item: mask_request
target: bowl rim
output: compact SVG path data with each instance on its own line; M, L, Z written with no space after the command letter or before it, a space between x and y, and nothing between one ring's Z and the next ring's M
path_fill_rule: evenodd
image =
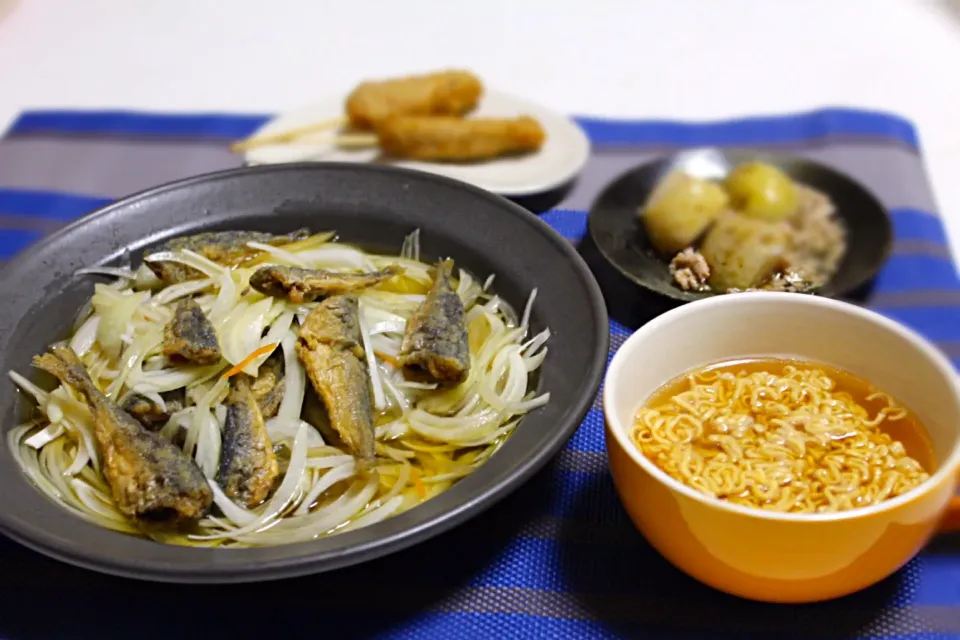
M738 306L763 301L781 308L789 303L820 308L831 314L845 314L876 325L904 339L947 380L954 391L954 402L960 405L960 377L945 355L924 337L912 329L873 311L845 302L828 298L781 292L742 292L712 297L675 308L657 317L632 334L617 351L608 368L603 387L603 408L608 431L633 462L669 489L708 507L743 516L768 520L800 523L849 521L894 510L913 501L942 483L955 477L960 469L960 426L953 448L931 476L918 486L903 494L875 505L828 513L796 513L771 511L734 504L701 493L675 479L660 469L642 454L629 438L626 427L608 408L614 401L613 380L619 376L629 360L644 355L638 345L652 337L662 327L684 315L709 313L716 306Z
M197 185L252 175L287 172L333 172L387 174L422 183L434 183L484 201L519 220L553 246L577 273L588 298L580 302L586 306L596 331L589 338L597 345L580 377L579 393L570 399L545 446L519 457L502 479L482 487L447 512L422 521L413 522L405 529L341 549L314 551L308 547L316 541L273 546L268 549L291 549L287 554L266 561L256 559L260 547L229 549L230 555L239 559L224 566L202 556L216 550L170 545L160 546L186 558L175 563L142 554L133 559L115 559L109 552L108 536L129 536L98 527L105 543L89 549L61 549L61 530L50 532L38 526L28 517L0 512L0 533L40 553L72 565L127 578L176 583L226 583L257 582L318 573L368 561L410 547L449 530L482 513L527 482L559 452L574 433L590 409L603 378L609 352L609 321L603 295L590 269L573 246L541 218L501 196L452 178L406 168L350 163L321 163L303 162L235 168L196 175L138 191L92 211L33 244L8 263L3 272L9 275L50 250L51 246L93 222L160 195ZM36 500L47 500L73 522L74 516L41 493L20 469L16 469ZM113 254L104 254L98 260L110 259Z
M648 287L639 277L622 266L619 261L614 259L604 245L596 241L596 232L592 215L598 205L610 191L629 175L655 165L689 156L717 153L725 157L732 155L744 155L759 161L798 160L838 176L859 188L873 203L876 209L882 212L884 239L881 249L881 258L874 267L848 286L830 293L827 297L834 299L842 298L864 287L874 279L892 254L894 241L894 230L889 208L884 205L872 190L846 172L824 163L800 155L743 147L701 146L662 154L642 163L633 166L619 174L607 183L590 205L586 230L606 263L634 285L651 294L685 304L732 294L712 291L690 292L674 287L669 293ZM698 296L692 299L684 296L690 294Z

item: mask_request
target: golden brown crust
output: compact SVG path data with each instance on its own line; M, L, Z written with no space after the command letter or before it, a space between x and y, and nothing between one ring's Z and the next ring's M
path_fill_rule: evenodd
M363 82L347 97L345 110L353 127L361 129L373 128L387 118L398 115L449 115L460 116L476 107L484 87L478 77L468 71L451 70L435 73L385 80Z
M490 118L462 119L451 117L419 117L399 116L383 121L377 131L381 148L386 154L398 157L432 161L471 161L484 160L504 155L535 151L543 145L546 135L539 123L532 118L525 116L513 119L494 119Z

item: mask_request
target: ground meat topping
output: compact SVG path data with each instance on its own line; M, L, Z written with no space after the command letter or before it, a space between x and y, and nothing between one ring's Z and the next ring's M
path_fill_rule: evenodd
M704 257L697 251L690 247L677 254L671 261L669 267L675 283L682 289L688 291L703 291L708 290L707 280L710 276L710 268Z

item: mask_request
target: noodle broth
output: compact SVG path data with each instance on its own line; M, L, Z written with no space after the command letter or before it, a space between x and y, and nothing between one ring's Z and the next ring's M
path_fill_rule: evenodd
M909 491L928 478L936 466L930 438L915 414L866 380L833 366L795 360L762 358L740 360L712 365L683 374L655 391L636 414L631 440L647 458L676 480L714 498L746 506L784 512L834 512L873 505Z

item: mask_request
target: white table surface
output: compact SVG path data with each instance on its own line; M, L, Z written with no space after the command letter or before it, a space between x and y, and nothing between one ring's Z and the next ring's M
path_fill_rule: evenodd
M870 107L899 112L918 125L933 184L956 254L960 249L960 0L270 0L0 0L0 130L22 109L39 107L120 108L270 112L301 106L327 94L346 91L360 79L449 66L470 67L490 84L569 113L634 118L652 117L699 120L837 105Z

